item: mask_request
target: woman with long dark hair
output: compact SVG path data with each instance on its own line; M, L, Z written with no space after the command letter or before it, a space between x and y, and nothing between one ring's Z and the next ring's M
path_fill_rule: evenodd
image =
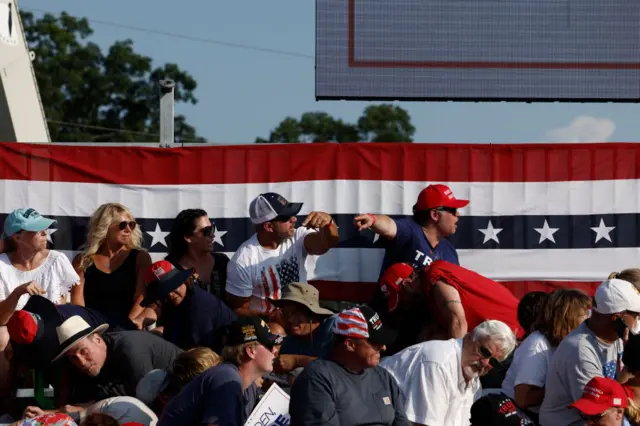
M205 210L199 209L187 209L180 212L174 220L169 236L170 245L169 252L165 259L172 263L178 270L193 269L197 277L194 284L208 291L224 301L227 265L230 257L222 253L213 253L215 234L215 223L211 222Z

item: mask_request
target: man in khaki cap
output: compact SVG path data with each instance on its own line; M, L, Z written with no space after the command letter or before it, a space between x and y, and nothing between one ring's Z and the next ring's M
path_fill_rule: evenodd
M276 303L283 313L287 335L283 342L279 356L274 362L274 371L283 375L297 369L306 367L309 363L317 358L322 358L326 356L331 348L333 340L332 326L334 321L333 312L319 306L319 291L314 287L306 283L295 282L288 285L282 292L282 297Z

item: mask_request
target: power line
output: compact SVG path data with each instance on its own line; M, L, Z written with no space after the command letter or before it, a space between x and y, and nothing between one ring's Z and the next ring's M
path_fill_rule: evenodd
M137 131L108 127L92 125L75 123L70 122L47 119L47 122L53 124L63 126L70 126L80 128L84 128L88 129L104 131L121 133L126 134L132 134L151 137L160 137L160 134L140 131ZM182 139L183 142L202 142L197 140L193 139ZM212 143L205 140L203 143Z
M175 33L159 30L123 24L115 22L107 21L85 17L89 22L124 29L140 32L187 40L193 42L197 42L234 48L283 55L307 59L314 59L313 55L277 49L220 40L197 37L184 34ZM20 9L38 12L56 14L53 12L37 8L23 7Z

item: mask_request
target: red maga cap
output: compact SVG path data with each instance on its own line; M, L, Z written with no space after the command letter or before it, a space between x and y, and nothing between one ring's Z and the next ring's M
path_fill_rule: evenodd
M456 199L448 186L440 184L433 184L428 186L420 192L415 207L417 211L429 210L438 207L461 208L466 206L469 204L469 200Z
M22 310L18 310L12 315L7 324L7 327L11 340L19 344L28 345L34 342L38 336L38 331L41 330L40 324L42 323L41 319L38 315Z
M400 295L403 281L409 278L414 271L414 268L410 265L406 263L395 263L385 270L380 280L380 288L387 298L388 302L388 310L391 314L398 307L400 299Z
M628 395L623 386L616 381L608 378L600 377L595 377L588 382L584 389L582 397L568 407L574 408L587 415L596 415L601 413L612 407L617 407L626 408L628 405Z

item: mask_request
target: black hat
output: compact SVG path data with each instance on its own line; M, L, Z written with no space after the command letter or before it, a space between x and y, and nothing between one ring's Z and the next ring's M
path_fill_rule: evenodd
M228 326L226 332L226 340L225 345L230 346L253 342L257 342L269 348L281 344L283 340L282 336L277 335L272 333L266 323L260 317L240 317Z
M276 193L271 192L261 194L252 201L249 208L250 218L253 224L261 224L278 218L287 219L298 214L303 206L303 203L289 203L284 197Z
M521 410L516 406L514 401L503 393L498 393L494 394L489 394L477 400L471 407L471 426L516 426L535 425L535 423Z
M389 345L393 343L397 337L397 332L383 325L377 312L366 306L361 306L340 312L337 316L333 328L333 333L339 335L351 338L367 339L374 344L385 345Z
M163 300L172 292L182 285L194 273L193 269L179 270L172 264L168 261L164 260L160 260L152 264L146 272L145 277L145 282L146 286L145 295L140 305L146 308L155 302Z

